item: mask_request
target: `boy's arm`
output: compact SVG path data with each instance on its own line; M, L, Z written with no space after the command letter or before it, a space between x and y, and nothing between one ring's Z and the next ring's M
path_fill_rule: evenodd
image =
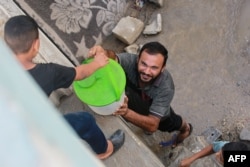
M194 154L190 157L186 158L182 160L179 167L188 167L196 160L205 156L211 155L213 152L214 154L213 147L214 146L210 145L206 147L200 151Z
M99 53L101 54L98 54L94 56L93 55L94 59L92 62L91 62L87 64L82 64L76 67L75 66L76 73L75 80L81 80L89 76L95 72L95 71L104 66L108 63L108 57L103 53Z

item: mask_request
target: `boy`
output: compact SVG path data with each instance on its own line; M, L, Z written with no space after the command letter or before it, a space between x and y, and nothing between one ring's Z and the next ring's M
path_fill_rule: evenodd
M40 42L39 37L38 26L36 22L31 17L23 15L11 17L6 23L4 29L4 39L7 44L14 53L19 61L23 66L31 75L42 89L48 96L55 90L59 88L66 88L70 86L74 80L81 80L89 76L98 69L104 66L108 63L108 59L105 55L101 53L95 56L93 61L91 63L78 66L74 68L68 67L53 63L41 64L36 64L31 61L37 55L39 48ZM123 145L125 137L123 131L117 130L107 141L103 133L97 125L92 115L86 112L75 112L64 115L64 117L81 138L87 142L95 152L97 154L98 158L103 159L108 157L116 151Z

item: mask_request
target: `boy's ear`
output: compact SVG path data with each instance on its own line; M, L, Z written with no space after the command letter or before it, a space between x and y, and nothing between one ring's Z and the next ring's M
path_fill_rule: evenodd
M39 38L38 38L34 40L33 44L33 48L37 53L39 51L40 43L40 42Z

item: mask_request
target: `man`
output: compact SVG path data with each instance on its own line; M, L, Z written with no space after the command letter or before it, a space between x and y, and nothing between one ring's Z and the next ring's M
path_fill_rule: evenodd
M217 161L219 166L223 166L224 164L224 151L249 151L248 146L245 144L241 142L236 142L220 141L216 141L211 144L207 146L200 151L187 158L183 159L180 163L180 167L188 167L195 161L200 158L211 155L212 154L216 154L214 155Z
M19 61L23 66L32 76L42 89L48 96L55 90L59 88L66 88L70 86L74 80L80 80L85 78L89 76L98 69L104 66L108 63L108 58L102 53L96 56L92 62L88 64L78 66L74 68L70 67L66 67L61 65L52 63L42 64L36 64L31 61L37 55L39 48L40 41L39 39L38 24L30 17L21 15L19 16L15 16L9 19L6 23L4 29L4 37L5 41L10 48L14 53ZM104 159L108 157L116 151L123 145L125 136L123 131L117 130L107 141L103 133L97 125L92 115L86 112L75 112L64 115L64 117L81 138L87 142L100 159Z
M124 104L113 114L120 115L128 121L145 130L145 132L151 134L157 130L170 132L179 131L179 133L173 142L172 147L175 147L191 134L192 130L192 125L183 120L181 116L177 115L171 107L171 102L173 98L175 89L173 80L170 74L165 67L168 57L168 51L163 45L158 42L149 42L142 47L138 56L133 54L126 53L116 54L112 51L108 50L105 51L101 46L95 46L90 49L89 57L90 56L105 52L107 56L118 61L124 70L126 75L126 96L124 100Z

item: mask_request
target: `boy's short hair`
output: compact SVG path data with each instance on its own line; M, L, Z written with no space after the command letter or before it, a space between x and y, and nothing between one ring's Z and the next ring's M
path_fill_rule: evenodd
M31 48L33 41L39 38L38 26L34 19L28 16L24 15L20 15L12 17L5 23L4 30L4 39L7 44L10 48L15 54L26 53Z

